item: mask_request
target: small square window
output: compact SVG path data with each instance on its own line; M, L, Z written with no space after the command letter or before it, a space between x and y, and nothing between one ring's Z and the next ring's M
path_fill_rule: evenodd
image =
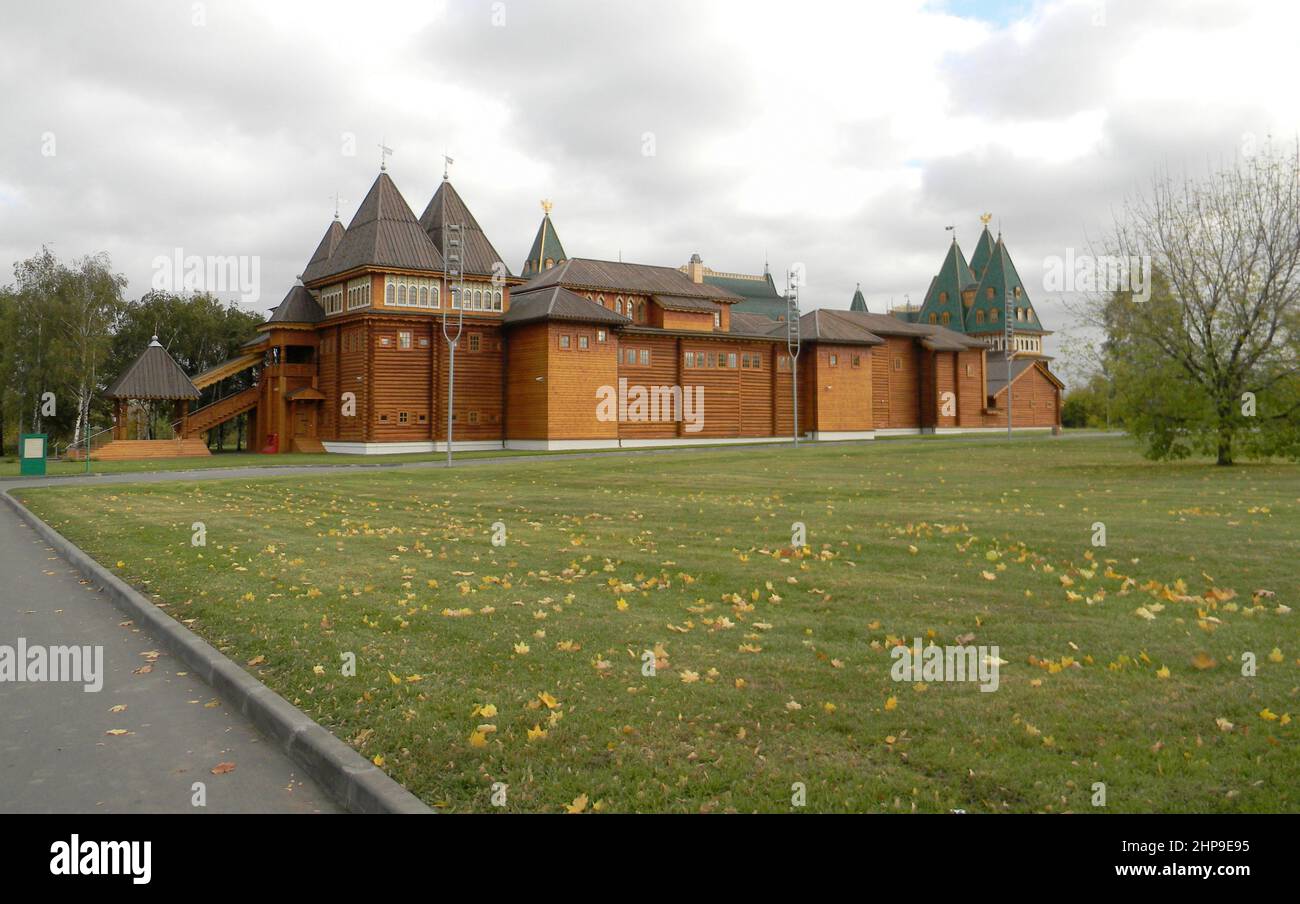
M607 338L607 334L605 330L598 330L596 335L598 344L602 344L606 342Z
M695 352L695 365L698 369L705 366L705 354L702 352Z
M650 351L647 349L640 349L640 364L647 367L650 363Z
M408 349L412 348L412 333L409 331L398 331L398 347L402 349Z
M625 364L631 365L636 363L636 350L631 348L625 349Z
M428 418L427 414L420 413L417 417L417 422L421 424L427 423Z
M855 353L852 357L852 366L856 368L861 366L861 356Z
M581 350L587 350L589 347L589 336L583 335L578 336L578 348Z
M472 352L479 352L481 345L481 336L477 333L471 333L469 336L469 350Z
M711 368L715 367L716 363L716 358L715 353L709 352L711 353L707 353L707 366Z
M404 411L400 411L398 414L398 424L404 424L408 423L409 419L408 412Z
M568 335L559 335L559 348L566 350L571 347L571 337Z
M688 351L684 353L684 367L688 368L692 368L694 365L694 357L693 353Z
M901 371L903 362L901 357L895 356L893 363L893 369L896 371Z
M728 353L727 358L727 367L729 368L736 369L737 357L735 353Z
M378 344L382 347L391 347L393 342L393 337L389 335L381 335L378 339Z
M470 411L468 414L468 423L472 425L477 425L479 422L479 411Z
M838 356L833 353L829 355L829 367L836 367L838 363Z

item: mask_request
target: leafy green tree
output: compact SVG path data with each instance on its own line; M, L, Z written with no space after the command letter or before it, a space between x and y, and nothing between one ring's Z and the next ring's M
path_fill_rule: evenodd
M1105 355L1128 428L1145 443L1147 454L1158 459L1212 454L1220 465L1232 465L1235 455L1300 457L1296 437L1300 395L1300 149L1286 155L1263 155L1198 181L1157 177L1149 193L1126 204L1107 251L1126 260L1149 256L1151 265L1150 298L1143 300L1128 292L1113 292L1100 306L1100 324L1106 336Z

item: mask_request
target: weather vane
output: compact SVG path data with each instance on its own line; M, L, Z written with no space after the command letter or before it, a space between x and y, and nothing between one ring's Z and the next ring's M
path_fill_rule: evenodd
M343 199L341 197L337 192L331 197L334 202L334 219L338 220L340 217L340 206Z
M381 142L378 146L381 152L381 172L386 171L386 158L395 152L381 140Z
M449 166L454 163L454 159L444 152L444 167L443 180L446 181L449 179Z
M982 215L981 214L980 219L981 223L986 226L991 222L993 215L990 213L986 213Z
M543 199L540 203L545 215L549 216L549 214L553 207L553 203L548 199Z

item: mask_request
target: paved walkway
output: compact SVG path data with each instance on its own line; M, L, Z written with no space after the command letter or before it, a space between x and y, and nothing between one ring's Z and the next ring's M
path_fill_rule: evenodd
M149 635L126 623L128 617L81 580L79 574L43 542L7 505L0 504L0 644L15 647L20 636L30 645L102 645L104 678L101 691L87 694L81 684L0 682L0 813L239 812L336 812L339 808L304 772L258 734L250 723L218 702L214 691L164 651L146 675L133 673L148 662L142 654L162 649ZM191 805L193 782L206 784L207 810ZM210 771L220 763L235 763L235 770L216 776ZM119 728L129 733L116 736L105 733Z

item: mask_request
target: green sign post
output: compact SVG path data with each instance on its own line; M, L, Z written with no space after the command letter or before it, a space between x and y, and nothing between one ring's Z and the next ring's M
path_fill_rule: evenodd
M40 476L45 476L48 436L44 434L21 434L19 446L20 460L20 471L21 475Z

